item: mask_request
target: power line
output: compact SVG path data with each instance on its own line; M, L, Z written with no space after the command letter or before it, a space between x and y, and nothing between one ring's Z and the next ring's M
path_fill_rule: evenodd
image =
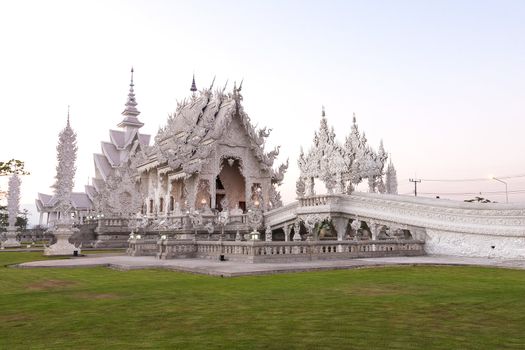
M421 179L422 181L433 182L471 182L486 181L490 181L493 179L491 178L485 177L483 178L473 178L453 179ZM525 177L525 174L517 174L515 175L501 176L497 176L497 178L502 179L507 179L520 178Z
M468 192L422 192L419 194L426 195L471 195L492 194L498 194L513 193L517 194L521 193L525 193L525 190L514 190L512 191L507 191L509 192L503 191L488 191ZM405 193L407 194L411 194L411 192L409 193Z

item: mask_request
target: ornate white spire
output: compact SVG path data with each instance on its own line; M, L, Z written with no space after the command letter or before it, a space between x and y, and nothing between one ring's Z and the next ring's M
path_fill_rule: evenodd
M8 221L9 227L13 228L15 226L18 213L19 213L20 190L20 186L21 182L20 179L16 173L10 177L8 184L8 194L7 198L8 210Z
M58 220L54 222L54 226L51 231L56 238L56 242L52 245L44 248L44 255L73 255L75 251L80 252L80 248L77 248L69 242L69 239L77 229L73 228L74 221L70 214L72 207L71 195L73 188L76 169L75 163L77 150L76 139L76 134L71 127L69 121L69 114L66 127L59 133L59 141L57 147L57 157L58 163L57 168L56 181L53 187L55 188L54 205L55 210L59 212L59 216Z
M125 118L117 125L120 127L124 127L128 126L132 127L136 127L141 128L144 124L139 121L137 117L140 113L136 107L137 103L135 98L134 87L134 82L133 80L134 70L132 66L131 70L131 74L130 87L127 101L125 105L125 108L122 114Z
M55 184L53 186L55 190L56 205L60 211L66 210L70 207L71 199L71 194L74 184L74 178L76 170L75 162L77 149L76 140L76 134L71 127L69 121L69 113L66 126L59 134L59 141L57 147L57 157L58 163L56 169L57 171Z

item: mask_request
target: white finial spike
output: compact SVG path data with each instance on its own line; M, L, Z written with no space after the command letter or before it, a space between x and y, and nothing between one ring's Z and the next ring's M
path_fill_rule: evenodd
M226 82L222 90L223 94L226 89L229 81L230 80L226 80Z
M325 107L326 106L322 105L322 117L325 117L326 115L325 111Z

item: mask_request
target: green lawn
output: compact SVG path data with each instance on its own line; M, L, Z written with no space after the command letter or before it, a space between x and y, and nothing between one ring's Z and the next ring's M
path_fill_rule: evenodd
M116 271L104 268L70 269L16 269L2 267L7 264L43 258L39 253L0 253L0 349L386 349L525 349L525 271L470 267L396 267L229 278L212 277L158 270Z

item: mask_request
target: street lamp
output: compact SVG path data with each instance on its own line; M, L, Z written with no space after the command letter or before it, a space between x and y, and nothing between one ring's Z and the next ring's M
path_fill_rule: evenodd
M504 184L505 186L506 199L506 203L508 203L508 186L507 182L504 181L495 177L495 176L490 177L494 180L495 180Z

